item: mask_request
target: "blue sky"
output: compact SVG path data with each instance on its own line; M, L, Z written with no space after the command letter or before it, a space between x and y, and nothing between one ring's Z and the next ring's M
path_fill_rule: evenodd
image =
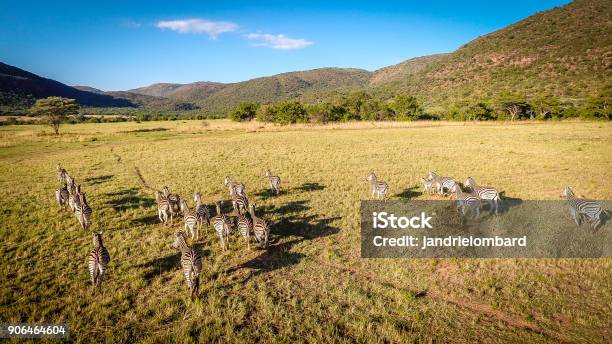
M122 90L162 82L184 83L205 80L210 81L233 82L290 71L327 67L352 67L373 70L417 56L450 51L479 36L501 28L537 12L566 4L568 0L521 0L508 2L472 1L313 1L294 3L287 1L116 1L14 1L0 0L0 61L70 85L86 85L106 90Z

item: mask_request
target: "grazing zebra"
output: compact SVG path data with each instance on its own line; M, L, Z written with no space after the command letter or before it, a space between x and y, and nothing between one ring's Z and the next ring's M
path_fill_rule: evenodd
M249 203L247 198L248 197L239 195L234 195L232 201L232 205L234 210L237 215L239 215L243 213L248 212L248 207Z
M207 230L210 225L211 217L210 211L207 205L203 204L201 200L201 195L198 191L194 195L194 201L196 202L196 206L195 210L196 218L198 222L198 231L199 231L203 222L206 221Z
M164 225L165 226L167 222L169 217L170 217L170 224L172 224L172 216L170 212L170 204L166 197L164 197L161 191L157 191L155 195L155 197L157 204L158 212L158 216L160 220Z
M180 260L183 273L186 279L190 294L191 299L194 299L198 294L200 281L199 280L200 274L202 270L202 258L200 252L195 248L188 245L186 241L186 233L180 231L175 234L175 239L172 246L181 251L181 260Z
M56 168L56 172L57 178L58 179L60 183L68 183L68 175L67 171L63 168L62 168L60 164L58 163Z
M456 206L458 212L459 210L464 217L468 212L468 211L472 213L473 218L479 217L480 213L480 209L481 203L479 198L470 194L463 192L459 183L455 183L450 191L456 194Z
M472 177L468 177L465 182L465 185L469 187L472 191L472 194L476 196L481 200L487 202L490 206L492 212L494 208L494 210L496 215L498 212L499 203L502 201L501 200L499 193L495 188L487 186L477 186L473 178Z
M247 214L243 213L244 214L239 214L238 217L237 226L238 230L245 240L246 241L248 250L250 250L250 233L253 229L253 222L252 220Z
M172 225L172 220L174 216L178 215L178 214L180 210L180 198L179 194L171 193L166 185L162 189L163 196L168 200L169 206L169 210L171 217L171 223Z
M437 193L441 195L445 195L449 192L453 192L452 190L457 183L452 177L446 177L440 176L434 171L430 171L428 175L428 180L432 181ZM446 190L447 192L443 191Z
M229 249L229 237L231 233L231 222L228 216L221 212L221 205L223 204L223 200L216 203L216 208L217 214L212 220L213 226L216 232L219 237L221 246L223 251L225 251L227 246Z
M568 199L570 214L572 218L578 226L581 226L582 220L584 219L588 221L593 229L597 229L602 223L601 217L603 213L601 205L596 201L579 198L576 197L571 186L566 186L562 192L560 197L565 197Z
M280 188L281 180L279 176L272 175L271 171L268 168L265 173L265 176L269 179L270 185L272 192L278 196L280 193Z
M255 204L249 204L249 210L253 224L253 228L254 236L256 240L261 246L266 247L268 244L270 228L267 222L263 219L257 217L254 210Z
M224 181L224 185L229 188L228 189L231 197L233 197L237 195L246 196L245 191L245 185L240 182L236 182L231 180L230 176L225 176Z
M57 202L62 209L66 207L68 205L69 195L68 189L66 184L63 184L65 185L61 188L60 188L55 191L55 197Z
M427 180L423 178L420 178L421 183L423 184L424 192L424 193L431 194L433 190L432 189L433 181L431 180Z
M199 238L199 234L197 230L197 219L194 212L193 215L190 210L186 201L182 199L180 204L181 210L184 216L184 226L185 230L188 230L191 235L191 239L197 241Z
M90 227L91 223L92 209L88 204L86 200L85 193L78 193L78 203L75 208L75 215L84 230L86 230Z
M372 196L376 196L379 199L384 199L386 194L388 190L388 185L386 182L382 181L378 181L376 175L372 172L367 176L366 181L370 182L372 187Z
M92 293L95 294L96 288L101 289L101 285L107 266L110 261L110 256L108 251L103 244L102 237L102 233L93 233L93 243L94 247L89 255L89 259L88 263L91 281L92 283Z

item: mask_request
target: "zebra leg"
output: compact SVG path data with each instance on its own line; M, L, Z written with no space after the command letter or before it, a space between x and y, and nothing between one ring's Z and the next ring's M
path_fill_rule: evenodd
M581 219L579 214L577 214L576 210L572 209L570 209L570 214L573 219L579 228L581 224Z

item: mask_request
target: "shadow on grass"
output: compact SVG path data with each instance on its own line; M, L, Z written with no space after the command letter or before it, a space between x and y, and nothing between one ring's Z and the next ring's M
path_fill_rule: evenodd
M150 283L151 280L157 276L162 275L167 272L172 271L179 269L180 261L180 255L178 251L164 257L157 258L142 264L138 265L138 267L146 269L143 275L144 280Z
M133 209L142 207L147 208L151 207L156 204L155 199L150 197L143 196L137 187L114 192L104 194L112 198L107 204L111 206L115 211L124 211L129 209Z
M403 190L403 191L395 195L397 197L401 199L406 200L411 199L417 196L421 195L421 193L416 191L418 188L418 186L413 186Z
M323 190L327 187L325 185L315 182L313 183L305 183L298 187L293 188L293 190L300 191L300 192L319 191Z
M148 225L161 224L161 223L157 214L153 214L155 215L149 215L139 218L131 220L130 223L133 226L144 225Z
M92 177L84 179L84 181L88 183L90 185L94 185L103 183L109 181L113 178L113 175L101 175L103 176Z
M280 191L279 195L278 195L268 188L269 189L263 189L256 193L253 193L253 195L259 197L263 199L267 199L273 197L277 197L279 196L288 194L288 192L286 190L282 189Z
M300 214L311 208L307 204L308 200L301 200L287 203L276 208L272 207L268 207L266 213L270 212L282 216L281 220L276 222L269 222L271 239L268 247L262 250L260 255L229 270L230 273L243 268L247 268L255 270L240 283L242 283L251 278L267 272L297 264L305 255L298 252L291 252L291 249L296 245L302 242L332 235L339 232L340 228L329 225L341 217L324 217L320 215L314 215L304 216ZM283 238L292 238L289 240L283 242ZM260 208L256 213L263 212ZM261 215L263 217L269 216Z

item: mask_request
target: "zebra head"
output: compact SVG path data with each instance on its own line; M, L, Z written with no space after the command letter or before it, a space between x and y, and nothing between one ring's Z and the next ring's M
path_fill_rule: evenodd
M170 192L168 187L166 186L165 185L162 189L162 192L165 197L167 197L168 196Z
M175 239L172 245L172 247L176 249L180 249L187 246L185 237L185 233L183 231L179 231L175 233Z
M225 176L224 181L224 185L227 186L231 183L231 178L229 176Z
M375 182L377 179L376 174L375 176L374 172L369 172L371 173L367 176L366 181L371 182Z
M469 187L472 188L473 188L477 185L476 184L473 178L472 177L468 177L465 182L464 184Z
M201 200L201 196L200 192L196 192L194 195L194 202L200 202Z
M181 199L180 202L180 208L183 213L184 213L189 210L188 205L185 199Z
M254 213L255 205L254 203L250 203L248 207L248 210L252 218L253 217L254 219L255 215L255 211Z
M266 177L270 177L272 174L270 170L268 169L266 169L265 176Z
M221 215L221 206L223 205L223 201L217 201L219 202L215 202L216 209L217 213L217 215Z
M436 178L438 176L436 172L437 171L429 171L428 174L428 180L432 180Z
M574 195L574 194L573 190L571 186L566 186L563 190L560 196L561 198L566 197L573 197Z
M103 246L102 233L100 232L96 233L93 233L93 243L94 247L98 247Z

